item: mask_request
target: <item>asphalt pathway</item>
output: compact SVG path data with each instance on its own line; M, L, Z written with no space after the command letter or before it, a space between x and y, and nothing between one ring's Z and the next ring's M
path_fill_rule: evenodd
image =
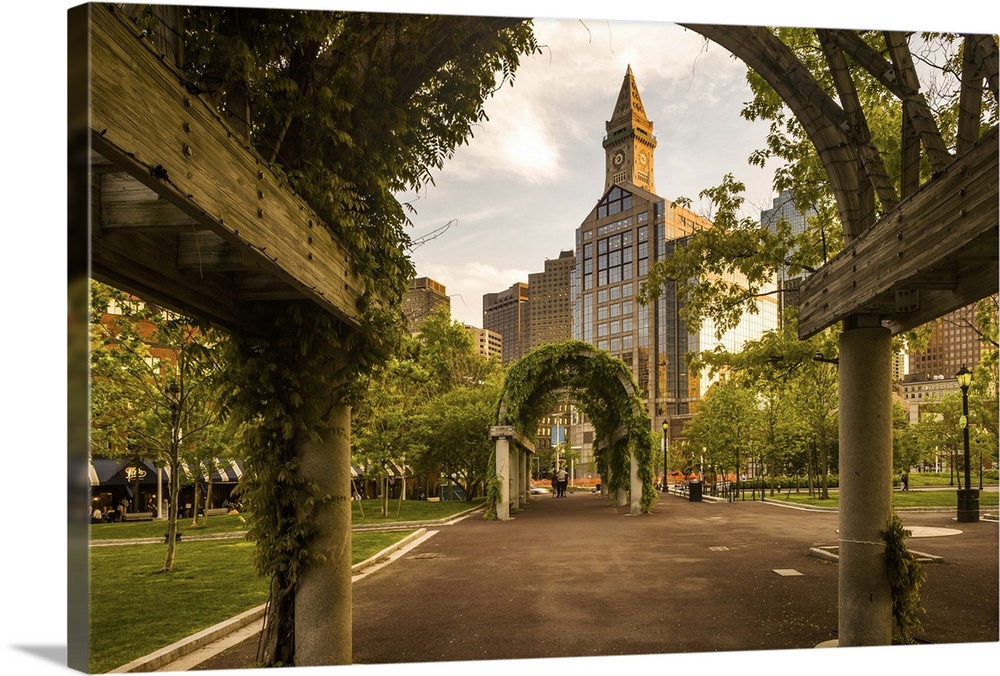
M663 496L651 515L631 516L599 495L583 493L561 498L538 496L508 522L483 521L478 514L441 529L397 560L354 582L353 649L356 664L377 664L813 648L837 638L837 563L810 554L811 548L836 546L837 515L833 512L792 509L759 502L691 502L678 496ZM953 511L900 512L904 525L925 536L909 539L909 548L941 559L925 566L927 577L920 596L926 612L917 639L928 644L999 641L998 528L996 521L957 525ZM191 669L237 669L253 665L257 643L254 636L220 652Z

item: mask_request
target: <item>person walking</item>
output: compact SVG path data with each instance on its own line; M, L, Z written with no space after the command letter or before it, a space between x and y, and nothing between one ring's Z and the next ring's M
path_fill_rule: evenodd
M560 467L556 472L557 490L557 497L565 497L568 480L568 474L564 468Z

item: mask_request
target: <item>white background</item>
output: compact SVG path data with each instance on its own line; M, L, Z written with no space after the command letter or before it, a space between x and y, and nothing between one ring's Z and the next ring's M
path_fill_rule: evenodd
M2 543L3 587L0 608L4 629L1 663L5 673L62 673L66 667L66 460L65 315L66 10L72 5L58 2L24 2L5 5L0 47L3 51L4 227L6 232L3 267L5 296L3 396L4 472ZM567 4L546 0L472 3L422 0L418 3L360 2L325 3L301 0L296 7L519 15L566 16L585 18L597 41L602 19L830 26L834 27L967 30L997 33L997 16L992 2L909 4L905 13L897 3L848 2L824 3L825 10L804 2L737 3L702 1L675 8L664 2L650 8L609 8L613 3L584 1ZM997 663L998 644L908 648L747 653L736 656L674 655L628 658L543 661L407 666L408 673L461 673L471 668L481 674L577 668L680 674L702 669L760 673L827 673L864 664L867 669L918 670L922 673L982 669ZM653 78L648 69L636 73L648 115L655 121L661 149L671 145L670 112L665 106L649 111L655 96L646 88ZM607 120L625 68L616 60L600 78L601 99L594 102L593 120ZM429 230L443 218L459 217L461 228L473 229L472 207L454 216L442 208L437 222L431 222L436 203L420 226ZM661 184L667 151L657 153L657 189L666 198L680 194ZM538 255L553 256L573 243L561 234ZM585 214L577 210L556 225L570 234ZM356 667L352 673L397 673L400 667ZM541 271L543 257L523 261L524 272ZM441 279L468 304L482 301ZM595 201L603 185L586 185L585 192ZM471 157L456 157L455 175L461 161L472 167ZM627 48L616 42L612 48L620 58ZM336 673L333 667L312 669L310 673ZM597 172L603 171L603 156L588 148L599 161ZM569 153L573 148L555 146L556 153ZM580 130L601 135L603 128ZM269 6L284 3L238 3Z

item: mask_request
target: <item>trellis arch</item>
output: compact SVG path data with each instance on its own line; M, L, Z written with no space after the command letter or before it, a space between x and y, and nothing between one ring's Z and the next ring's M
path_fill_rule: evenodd
M538 421L554 404L559 395L567 393L574 397L595 428L595 454L605 482L609 489L630 492L630 513L634 515L649 511L656 498L652 473L652 442L651 423L631 373L624 362L584 342L569 341L543 346L523 357L509 369L496 408L497 425L491 428L491 436L496 442L495 468L501 489L495 499L497 519L509 520L511 508L517 509L528 493L526 455L534 451L532 441Z

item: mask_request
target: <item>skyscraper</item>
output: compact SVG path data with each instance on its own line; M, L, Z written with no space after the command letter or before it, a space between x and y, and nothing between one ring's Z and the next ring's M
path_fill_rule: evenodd
M518 282L502 292L483 294L483 328L502 335L502 363L506 364L517 360L524 354L528 339L527 332L528 325L527 308L529 297L529 287L526 283Z
M544 264L544 272L529 274L528 289L529 294L528 311L527 351L531 351L543 345L567 341L572 338L572 318L571 281L575 260L574 251L561 251L559 258L546 260Z
M972 304L954 311L944 316L932 325L926 351L909 353L909 374L923 374L927 379L940 378L953 378L963 365L973 369L979 363L983 352L987 347L975 326L976 305Z
M477 353L489 359L495 359L500 360L502 356L502 336L496 332L486 329L475 327L467 324L463 326L472 338L474 347Z
M679 316L682 300L677 297L676 284L667 284L656 301L644 307L634 300L653 263L684 243L695 230L712 227L711 222L684 207L655 195L653 124L646 115L630 66L626 73L603 142L606 159L606 184L601 198L576 231L576 264L572 279L572 296L574 300L573 338L591 343L621 359L631 368L656 431L667 417L686 418L711 382L705 374L697 377L686 367L685 354L713 348L719 344L733 351L777 325L777 302L769 296L757 302L758 315L746 313L740 325L716 340L714 323L706 320L699 331L691 331Z
M817 214L815 209L810 208L804 211L797 210L792 192L786 189L778 197L773 199L771 209L763 210L760 217L760 223L772 231L776 231L780 221L787 221L793 235L798 235L806 231L809 225L809 219ZM778 295L779 305L779 317L783 316L785 307L798 307L799 287L807 273L799 273L794 277L790 277L788 267L783 265L778 271L776 283L781 291Z
M407 320L409 332L413 335L419 332L420 324L434 313L439 307L447 307L450 313L450 299L447 295L445 285L427 277L421 277L410 280L404 304L404 314Z

